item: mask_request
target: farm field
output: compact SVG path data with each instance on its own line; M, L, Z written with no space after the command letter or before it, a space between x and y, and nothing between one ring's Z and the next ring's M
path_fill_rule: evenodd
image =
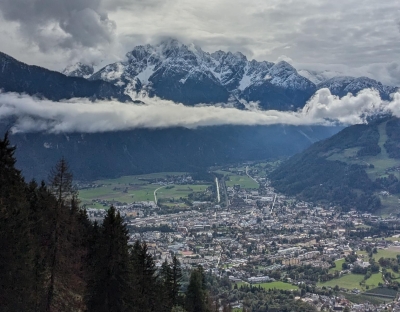
M375 260L380 260L378 259L382 257L387 258L396 258L400 253L400 247L391 247L387 249L378 249L378 253L374 255Z
M365 294L358 294L360 295L355 294L345 293L341 293L344 297L354 303L359 304L368 301L373 304L379 304L387 302L391 302L393 300L386 298L372 296Z
M94 183L101 184L130 184L128 183L137 184L144 184L147 182L144 180L153 179L163 179L168 177L169 176L181 176L187 174L186 172L161 172L159 173L153 173L140 175L124 176L118 178L112 179L99 180L93 181Z
M224 175L225 179L225 183L227 187L232 187L235 185L239 185L243 188L248 189L258 189L259 187L258 183L246 175L246 166L242 166L238 167L232 167L228 169L221 169L213 171L218 174ZM249 166L249 169L253 168L259 170L261 175L265 175L265 172L262 166L259 163Z
M251 188L258 189L259 185L253 180L246 175L241 175L229 174L229 179L230 180L226 179L226 185L229 186L240 185L242 189L243 188Z
M136 201L150 201L154 200L154 190L161 186L157 185L146 184L131 186L124 184L119 184L118 186L114 185L106 185L98 188L79 190L79 197L82 203L85 204L92 205L92 200L96 199L114 202L128 203Z
M374 273L376 274L372 274L370 278L365 281L365 284L369 286L369 288L379 287L379 283L384 284L383 278L381 273Z
M279 281L275 281L275 282L266 283L256 284L252 284L256 286L260 285L263 288L267 290L277 289L282 290L297 290L298 288L298 286L283 282Z
M363 294L367 295L369 294L378 295L389 296L393 298L393 299L396 297L397 293L397 291L393 289L387 288L375 288L370 290Z
M342 277L325 282L321 283L318 283L318 286L323 287L323 286L328 287L335 287L336 285L342 288L351 289L357 288L359 289L361 288L359 283L364 280L364 275L360 274L346 274L348 275L343 275Z
M297 290L298 288L298 286L283 282L279 281L274 281L276 282L267 282L263 283L251 284L254 287L259 287L259 286L267 290L273 289L286 290ZM238 287L243 286L250 286L250 284L249 283L245 282L238 282L236 283Z
M378 249L378 253L374 254L373 253L373 257L378 263L378 261L381 257L386 258L396 258L399 253L400 255L400 247L389 247L391 248L383 249ZM368 254L364 251L359 251L358 254L366 255Z
M192 193L193 192L204 192L207 188L210 185L202 184L199 185L195 184L192 184L188 185L174 185L174 187L169 189L165 188L162 188L157 191L157 198L159 199L174 198L181 198L179 197L187 198L188 194Z
M174 176L178 177L187 174L183 172L166 172L162 173L157 173L141 175L126 176L115 179L99 180L91 182L100 186L98 187L79 190L79 198L82 204L89 208L93 208L102 209L107 208L110 204L121 203L128 203L144 201L154 201L154 191L157 190L157 199L171 199L188 198L189 193L198 192L204 192L209 185L207 184L171 184L167 185L153 184L151 182L168 178ZM108 202L104 204L97 202L93 202L93 200Z
M361 286L360 284L364 279L364 274L346 274L339 278L333 279L329 281L321 283L318 283L318 286L323 287L323 286L328 287L332 287L339 286L340 288L353 289L357 288L357 289L365 291L368 285L369 289L378 287L380 283L384 284L381 272L370 275L372 276L366 280L364 285Z
M387 272L390 272L392 276L392 279L397 280L400 278L400 274L395 272L391 269L387 269Z

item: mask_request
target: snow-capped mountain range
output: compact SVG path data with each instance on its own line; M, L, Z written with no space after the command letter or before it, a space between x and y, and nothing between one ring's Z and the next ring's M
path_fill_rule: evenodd
M93 74L93 67L79 63L64 70L64 74L71 76L88 78L90 80L104 80L124 89L125 93L134 99L144 93L152 96L156 96L189 105L227 103L234 106L244 108L243 103L252 101L258 102L261 108L282 110L293 109L304 106L307 100L320 88L328 87L333 94L342 96L350 92L354 94L365 88L374 88L378 90L383 98L388 98L397 88L386 86L375 80L365 77L335 77L328 79L327 75L305 70L298 71L288 63L284 61L273 63L265 61L248 60L246 56L239 52L234 53L221 51L210 53L204 51L199 47L193 44L185 45L176 40L171 39L154 46L148 45L135 47L132 51L126 54L128 60L107 65Z

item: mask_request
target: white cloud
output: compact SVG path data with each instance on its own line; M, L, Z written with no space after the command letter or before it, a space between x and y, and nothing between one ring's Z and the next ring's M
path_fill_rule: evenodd
M368 89L361 91L357 96L349 95L340 98L331 94L329 89L320 89L310 100L303 109L296 112L271 111L260 111L253 107L252 111L245 111L232 108L226 108L211 106L190 107L156 98L145 98L142 105L112 101L105 101L91 102L86 99L74 99L66 101L54 102L29 96L12 93L0 93L0 120L12 117L15 121L12 131L19 132L27 132L44 131L56 133L63 132L84 132L88 133L124 130L136 128L156 128L179 127L193 128L205 126L228 125L269 125L278 124L301 125L315 125L350 124L365 123L367 117L376 113L390 110L395 116L400 116L400 93L396 93L390 103L381 100L378 92Z

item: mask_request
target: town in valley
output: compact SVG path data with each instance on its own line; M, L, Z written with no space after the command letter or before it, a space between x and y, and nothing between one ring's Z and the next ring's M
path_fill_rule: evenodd
M227 282L232 290L242 287L261 287L267 290L281 289L293 292L294 298L310 303L320 310L324 308L351 311L379 311L391 308L395 311L400 311L398 288L400 280L400 216L390 209L374 213L343 209L330 203L314 203L283 195L275 191L267 175L280 162L248 162L234 166L212 168L204 175L181 173L162 173L91 182L76 182L81 201L91 220L101 222L108 206L113 205L123 217L129 230L131 244L138 240L146 242L157 266L161 267L164 261L171 262L174 255L178 257L183 268L189 270L200 265L210 274ZM384 191L381 196L399 205L399 198ZM233 308L240 309L244 306L240 299L229 302Z

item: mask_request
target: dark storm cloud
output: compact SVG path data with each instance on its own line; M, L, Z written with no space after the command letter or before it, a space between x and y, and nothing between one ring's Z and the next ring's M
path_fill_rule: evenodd
M111 43L114 37L115 23L108 18L107 13L101 9L101 0L2 0L0 3L0 11L6 21L18 22L21 33L26 39L38 45L40 49L45 51L52 48L59 47L71 49L76 46L83 47L94 47Z

